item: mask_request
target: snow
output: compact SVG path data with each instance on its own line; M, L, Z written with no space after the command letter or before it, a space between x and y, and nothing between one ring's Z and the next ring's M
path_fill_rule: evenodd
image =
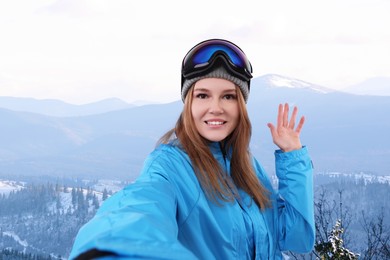
M14 181L2 180L0 178L0 195L3 194L8 195L11 191L15 191L19 190L23 188L23 186Z
M59 197L60 195L61 208L65 210L72 209L73 209L72 200L72 195L71 191L67 192L60 192ZM48 205L49 211L51 212L55 212L57 211L56 206L56 202L51 203L53 204Z
M122 189L123 187L123 183L122 185L120 181L111 180L107 179L100 179L96 184L91 187L96 191L103 192L105 188L107 191L111 191L114 193Z
M309 84L305 82L295 80L288 78L276 76L273 76L270 81L274 86L281 87L296 88L298 84L302 86L300 87L310 87L310 84Z
M355 179L355 181L363 180L365 184L370 183L374 183L389 184L390 186L390 175L384 175L382 176L378 175L374 175L362 172L356 173L352 173L332 172L325 172L321 173L318 173L318 175L326 175L330 177L331 178L340 178L344 177L353 178Z
M61 205L61 209L74 211L74 206L72 203L72 189L68 189L67 193L62 191L59 193ZM96 195L100 205L102 203L102 199L103 195L101 191L92 190L92 194ZM56 202L54 202L49 205L48 206L50 212L56 212L57 210L56 205L57 207ZM82 191L85 197L87 195L88 191L87 189L82 189ZM89 211L92 211L94 206L92 204L90 200Z
M62 192L60 194L60 199L62 206L62 208L67 209L72 206L72 196L71 192L66 193Z
M20 239L20 237L16 234L13 232L9 231L5 231L4 233L3 231L3 235L11 237L17 242L24 247L27 247L28 245L28 243L24 240Z
M272 86L277 87L293 88L310 89L322 93L328 93L332 90L330 90L324 87L315 85L310 83L295 79L277 75L275 74L274 74L269 77L269 82Z

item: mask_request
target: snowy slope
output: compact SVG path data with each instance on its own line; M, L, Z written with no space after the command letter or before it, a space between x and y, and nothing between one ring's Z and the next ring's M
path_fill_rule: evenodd
M0 195L4 194L7 195L12 191L16 191L21 189L23 188L23 184L20 183L15 181L3 180L0 179Z

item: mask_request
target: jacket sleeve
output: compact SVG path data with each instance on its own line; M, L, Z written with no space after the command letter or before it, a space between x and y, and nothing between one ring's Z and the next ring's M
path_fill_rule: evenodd
M313 171L312 162L308 154L307 148L303 147L302 149L284 153L279 150L275 152L276 174L279 180L279 195L277 200L278 214L278 218L279 246L282 251L290 250L299 253L304 253L309 252L313 249L315 238L314 209L313 190Z
M144 170L139 179L122 190L116 193L104 202L94 217L80 229L74 243L69 259L83 259L77 256L87 255L91 252L100 252L126 258L165 259L193 259L195 258L190 251L180 244L177 238L178 234L178 228L176 220L176 200L174 190L168 179L164 173L164 167L149 160L144 166Z

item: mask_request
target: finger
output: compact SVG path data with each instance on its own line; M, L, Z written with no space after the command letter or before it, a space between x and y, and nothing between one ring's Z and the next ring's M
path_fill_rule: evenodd
M296 106L295 106L293 110L293 112L289 123L289 127L290 129L294 129L295 125L296 118L298 110Z
M268 123L267 126L269 127L272 137L274 137L276 133L276 129L274 125L272 123Z
M278 109L277 124L277 128L281 127L283 124L283 105L281 104L280 103Z
M305 121L305 117L303 115L300 120L296 129L296 133L300 134L300 133Z
M289 107L287 103L285 103L283 113L283 126L286 127L288 126L288 121Z
M270 129L272 132L275 128L275 127L272 123L268 123L267 125Z

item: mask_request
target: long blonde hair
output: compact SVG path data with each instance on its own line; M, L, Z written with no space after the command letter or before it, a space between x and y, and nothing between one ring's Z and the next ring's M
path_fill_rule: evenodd
M236 187L240 188L250 195L258 206L263 209L270 205L269 201L268 192L259 181L253 168L249 146L252 130L244 99L242 94L238 87L236 87L239 109L239 121L237 126L231 134L224 140L223 145L224 151L231 151L231 179L229 178L211 152L208 146L209 141L202 137L196 129L191 110L193 95L193 85L188 92L185 101L183 110L177 121L176 126L161 137L158 143L167 143L175 135L179 139L180 143L188 155L191 161L198 179L207 196L214 202L225 201L232 201L239 196Z

